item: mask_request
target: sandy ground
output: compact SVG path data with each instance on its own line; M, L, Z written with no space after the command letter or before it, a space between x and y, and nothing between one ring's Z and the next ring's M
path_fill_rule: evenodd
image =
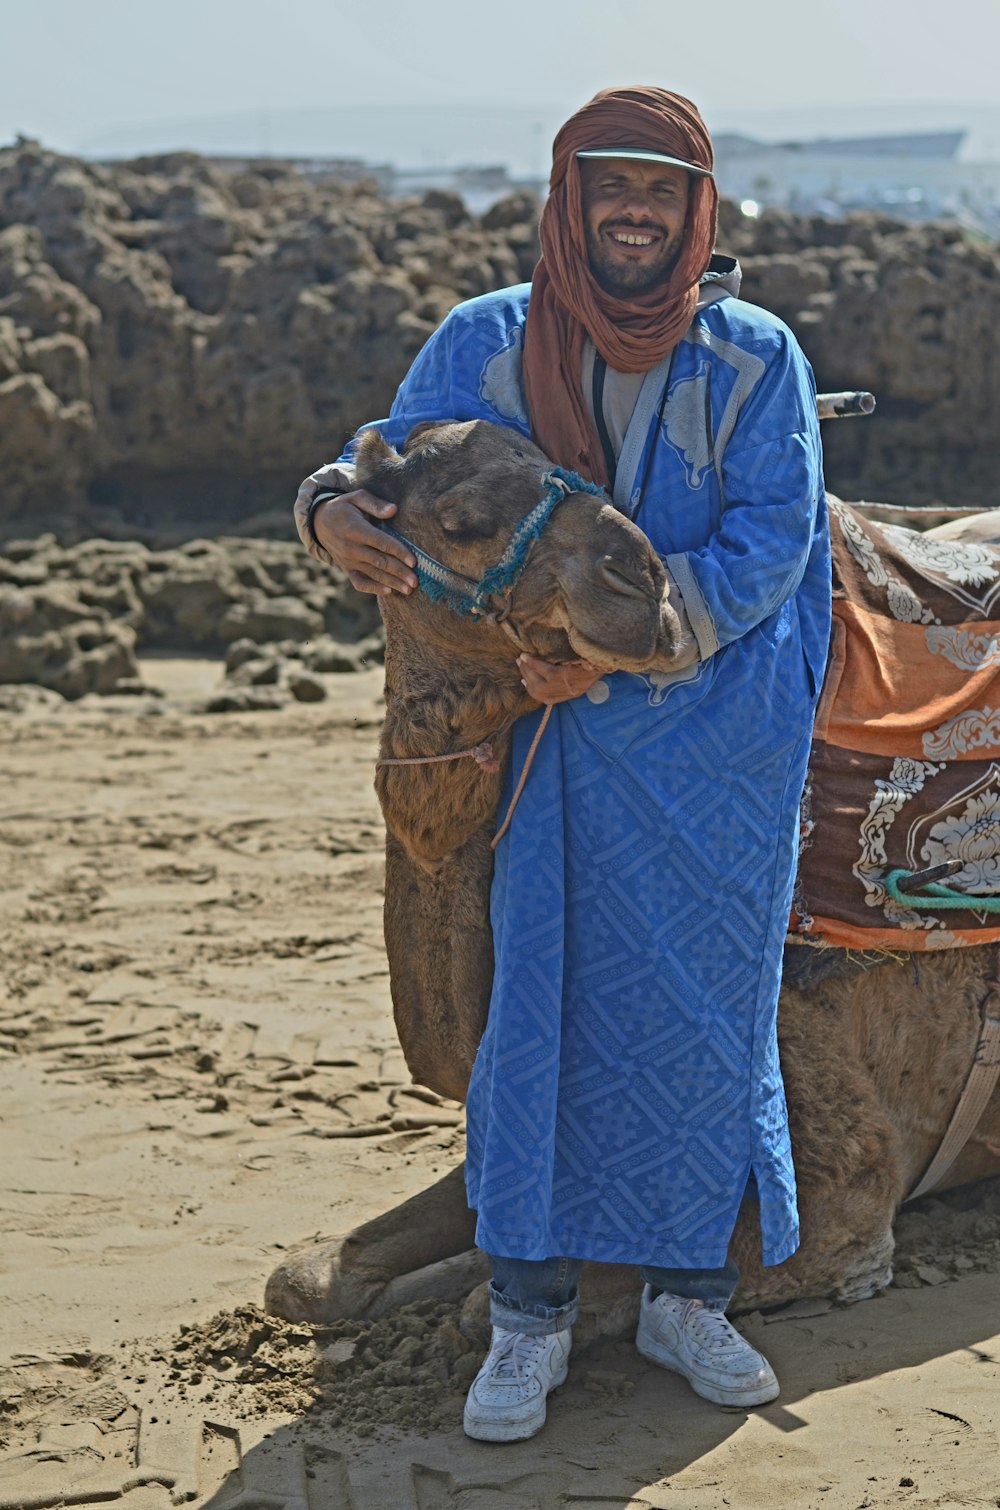
M449 1307L426 1303L375 1326L287 1327L260 1315L264 1279L287 1246L313 1233L341 1230L414 1192L462 1158L461 1109L414 1093L393 1037L380 921L381 831L371 783L381 673L331 678L329 701L266 714L208 717L192 707L220 678L216 663L160 660L143 667L165 698L87 701L67 709L0 713L0 969L5 988L0 1013L0 1274L0 1510L113 1503L144 1510L185 1503L225 1510L624 1510L628 1507L862 1510L872 1506L1000 1506L997 1387L1000 1355L1000 1191L995 1184L922 1205L901 1222L901 1282L878 1299L847 1310L807 1305L744 1324L780 1372L782 1399L751 1414L717 1411L620 1343L604 1343L577 1359L568 1385L553 1398L547 1430L531 1443L498 1449L468 1442L460 1432L461 1397L478 1360Z

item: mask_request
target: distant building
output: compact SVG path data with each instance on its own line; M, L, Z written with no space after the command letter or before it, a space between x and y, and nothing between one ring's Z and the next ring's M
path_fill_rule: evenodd
M717 156L735 157L745 154L759 153L761 149L792 154L824 155L919 159L932 158L956 158L967 132L956 131L839 138L822 137L806 141L793 140L770 144L737 134L722 133L713 138Z
M856 209L880 209L910 219L950 218L992 237L1000 234L1000 162L972 163L957 158L966 132L954 131L767 143L729 132L715 137L716 175L722 194L744 205L749 213L770 206L837 215Z

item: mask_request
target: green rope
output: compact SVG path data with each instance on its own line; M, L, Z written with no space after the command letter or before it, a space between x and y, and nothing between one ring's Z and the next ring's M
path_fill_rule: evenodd
M889 896L900 905L913 909L942 910L962 910L980 912L1000 912L1000 895L982 896L957 891L947 885L937 882L927 882L920 893L904 893L899 888L898 882L911 876L913 872L903 869L894 869L888 873L884 883Z

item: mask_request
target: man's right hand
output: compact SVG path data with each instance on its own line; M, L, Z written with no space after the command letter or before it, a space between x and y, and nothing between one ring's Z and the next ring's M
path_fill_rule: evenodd
M395 592L407 595L418 586L417 578L412 569L416 565L415 558L407 548L368 522L366 516L389 520L397 511L394 504L378 498L361 488L320 503L313 516L313 526L318 540L336 564L346 572L353 587L360 591L383 596Z

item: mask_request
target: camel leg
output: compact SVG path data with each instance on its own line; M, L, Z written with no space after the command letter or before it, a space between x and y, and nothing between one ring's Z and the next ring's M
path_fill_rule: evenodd
M483 1277L485 1261L474 1247L475 1214L467 1208L463 1166L457 1167L429 1188L342 1236L316 1239L295 1248L270 1275L265 1290L265 1310L289 1320L323 1324L342 1317L370 1319L400 1304L420 1298L460 1299Z
M860 1189L831 1184L822 1189L806 1188L799 1198L800 1245L796 1253L782 1264L765 1268L761 1261L757 1205L751 1204L735 1231L732 1251L742 1275L732 1308L737 1311L778 1306L800 1298L826 1297L844 1303L870 1298L892 1282L893 1222L897 1184L893 1178L859 1181Z
M432 872L415 864L391 832L386 841L384 924L394 1015L401 1047L414 1080L448 1098L464 1102L472 1067L488 1012L493 972L493 949L488 904L493 859L487 836L477 836Z
M732 1251L742 1273L735 1301L736 1308L779 1305L800 1297L826 1296L843 1302L869 1298L892 1281L892 1224L904 1187L900 1133L863 1048L878 991L894 984L884 965L866 977L832 981L805 994L785 988L780 1001L779 1034L797 1183L800 1236L799 1250L781 1265L764 1268L761 1262L759 1220L755 1202L747 1201L736 1227ZM910 977L899 972L904 987Z
M805 994L783 987L779 1015L779 1033L798 1187L801 1242L798 1252L782 1266L762 1269L751 1220L736 1228L743 1279L736 1303L746 1306L771 1305L801 1296L826 1295L845 1302L869 1297L891 1282L893 1246L892 1225L898 1206L937 1146L976 1048L985 978L994 968L992 947L932 952L918 958L887 961L861 975L831 980Z

